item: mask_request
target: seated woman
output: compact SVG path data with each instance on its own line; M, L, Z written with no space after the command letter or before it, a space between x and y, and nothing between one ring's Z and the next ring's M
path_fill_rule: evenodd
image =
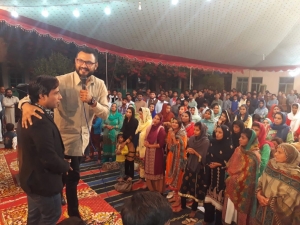
M213 136L212 135L214 130L215 123L213 111L211 109L207 109L204 114L204 118L201 120L201 124L202 123L206 125L208 129L207 128L207 133L209 138Z
M258 183L258 187L256 191L256 194L259 205L256 213L255 224L260 225L268 224L273 225L296 225L300 224L300 191L299 187L300 179L300 170L299 166L300 160L300 154L294 146L284 143L278 146L273 159L270 160L264 172L260 178Z
M256 190L258 179L259 166L260 160L259 147L256 135L254 131L248 128L246 128L242 133L240 139L240 146L236 148L234 152L227 165L227 171L229 175L225 182L226 184L226 189L222 217L225 224L250 225L255 216L256 208L256 199L253 198Z
M242 120L244 122L245 128L251 128L252 126L252 117L249 115L247 106L244 104L239 107L239 113L235 118L235 120Z
M199 115L197 107L192 107L188 109L190 110L192 117L192 122L195 123L199 122L201 119L200 115Z
M254 114L258 114L261 118L261 119L265 119L263 118L267 117L268 113L268 109L267 108L264 100L260 100L259 102L259 106L258 107L254 112Z
M251 102L252 101L248 100L247 99L246 104L249 110L248 111L251 116L254 112L255 110L255 108L252 104L251 106Z
M192 122L191 113L188 111L187 111L183 113L181 117L182 123L184 128L185 128L187 136L189 139L194 133L194 123Z
M275 104L273 105L272 105L269 111L267 118L271 120L272 123L274 120L274 115L278 112L282 112L281 107Z
M287 124L286 126L286 116L281 112L277 112L274 117L274 123L270 125L270 129L267 136L267 140L271 140L272 138L277 137L281 138L284 142L292 143L294 140L293 134L290 130L290 128Z
M206 195L204 204L205 210L204 218L205 224L209 224L213 222L215 217L215 225L222 225L222 210L224 202L225 180L226 169L226 165L232 155L234 151L231 142L230 132L229 127L222 125L216 128L215 134L215 138L211 140L210 146L208 152L206 159L205 178L205 186L208 190Z
M207 151L209 146L209 141L206 130L208 128L200 122L195 124L194 130L194 134L188 141L187 148L188 158L182 183L179 194L181 197L181 205L174 209L174 211L179 211L186 208L186 199L188 198L193 199L192 211L188 217L194 218L196 213L199 202L203 202L205 195L204 191L202 193L204 182L204 171L206 160Z
M217 122L218 121L220 116L222 112L222 108L221 107L218 103L214 103L211 107L212 111L213 109L214 118L214 122Z
M217 128L217 126L226 125L227 127L231 127L231 120L230 115L227 110L223 110L219 118L219 119L215 125Z
M292 108L291 112L287 114L286 124L289 126L290 126L292 133L293 131L294 137L298 137L300 134L300 104L298 103L294 103L296 104L292 104Z
M253 114L252 117L252 121L255 122L261 122L262 119L261 119L260 115L256 114Z
M240 120L236 120L238 121L234 121L231 127L231 135L233 148L235 149L240 145L239 142L240 137L242 132L243 132L245 128L244 123Z
M271 148L274 147L273 143L269 141L266 141L267 132L263 124L261 123L255 122L254 124L253 122L252 128L255 132L259 143L260 152L261 156L261 161L260 166L259 177L260 177L264 170L270 158Z

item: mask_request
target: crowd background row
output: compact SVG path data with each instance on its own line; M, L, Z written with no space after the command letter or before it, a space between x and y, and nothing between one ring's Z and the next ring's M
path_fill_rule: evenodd
M110 106L110 113L108 119L104 121L95 117L92 132L103 133L102 152L98 157L104 162L116 160L120 165L120 176L119 181L133 179L134 173L134 163L138 164L140 180L149 190L164 193L166 185L171 191L168 196L174 212L186 208L186 198L193 199L192 210L189 218L194 218L199 203L204 203L205 211L205 223L214 222L218 225L223 221L227 224L265 224L272 217L272 224L280 224L284 223L296 225L300 223L300 170L298 166L300 162L298 136L300 118L298 98L294 92L280 105L275 96L269 93L264 96L259 94L257 98L255 93L244 95L234 91L214 94L211 90L204 90L197 93L187 92L178 96L177 92L167 93L173 97L168 99L166 92L162 91L158 96L149 90L145 95L139 93L127 94L124 99L120 92L113 91L112 95L108 95ZM284 107L292 109L290 113L284 112ZM99 141L93 143L100 150ZM92 136L92 140L100 135ZM251 115L250 110L255 109Z

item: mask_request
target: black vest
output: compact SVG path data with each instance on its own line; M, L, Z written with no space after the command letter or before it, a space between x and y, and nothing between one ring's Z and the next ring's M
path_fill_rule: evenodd
M11 149L13 148L12 144L13 138L17 136L15 132L11 131L8 131L10 132L6 132L3 136L3 139L4 145L6 149Z

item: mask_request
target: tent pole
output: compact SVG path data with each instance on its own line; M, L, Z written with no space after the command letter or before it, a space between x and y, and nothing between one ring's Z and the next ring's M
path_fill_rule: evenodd
M192 68L190 68L190 73L189 86L189 90L191 90L192 82L191 84L192 80L191 78L192 72Z
M109 89L108 80L108 73L107 70L108 72L107 59L107 51L106 53L106 83L107 89Z

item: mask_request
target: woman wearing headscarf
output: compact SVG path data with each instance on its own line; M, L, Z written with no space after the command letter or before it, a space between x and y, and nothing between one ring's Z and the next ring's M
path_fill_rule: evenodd
M123 122L123 118L121 114L117 111L117 106L114 102L111 106L110 111L108 118L104 121L103 126L103 154L102 161L104 162L108 162L110 157L114 162L116 158L116 152L115 154L116 146L116 138L122 126Z
M267 117L268 113L268 108L267 110L266 104L264 100L260 100L259 103L258 107L259 108L255 109L254 114L256 114L260 115L261 119L265 119L263 118Z
M155 104L151 103L149 106L149 109L152 117L153 119L156 114L155 108Z
M270 129L267 135L267 140L271 140L275 137L279 137L280 138L285 142L291 143L294 141L294 137L292 131L291 133L290 128L287 124L286 126L286 115L281 112L277 112L274 116L274 122L270 125Z
M271 120L272 123L274 121L274 117L275 113L280 112L281 112L281 108L277 105L276 104L272 105L268 113L267 118Z
M173 205L176 206L180 205L180 199L178 195L178 192L181 186L185 167L187 158L186 151L187 141L187 137L185 129L182 125L181 119L174 118L172 121L171 127L168 132L166 144L167 144L166 148L168 152L167 151L166 170L166 183L171 189L175 191L173 197L170 201L174 201Z
M267 133L265 128L263 124L258 122L254 122L252 126L252 128L255 132L259 143L260 152L261 156L261 161L260 166L259 177L261 176L270 158L271 153L271 149L275 147L274 146L272 142L266 140Z
M292 133L293 131L294 137L298 137L300 134L300 104L298 103L294 103L291 108L292 108L291 112L287 114L287 118L286 123L289 127L290 126Z
M279 145L273 159L270 160L264 172L259 180L256 194L259 205L256 214L256 225L264 225L268 224L273 225L296 225L300 224L300 190L299 186L300 180L300 170L299 166L300 160L300 153L290 144L283 143Z
M239 107L239 113L235 118L235 120L242 120L244 122L245 128L251 128L252 126L252 117L249 115L247 105L244 104Z
M231 127L231 120L230 115L227 110L223 110L220 116L218 121L215 125L215 129L217 126L226 125L227 127Z
M211 140L210 146L208 152L206 159L206 163L205 186L208 190L205 199L204 207L205 209L204 219L205 223L209 224L213 222L215 217L215 225L222 225L222 210L224 202L225 180L226 169L226 165L232 155L234 151L231 141L230 132L229 127L222 125L217 127L215 133L215 138Z
M236 120L238 121L234 121L231 128L232 128L231 133L233 149L236 149L239 145L240 147L239 141L241 134L244 130L245 128L244 123L240 120Z
M201 123L202 123L206 125L208 129L207 130L208 137L210 138L212 137L215 125L214 114L212 110L211 109L207 109L204 113L204 117L201 121Z
M246 106L247 104L249 114L252 115L254 112L256 108L251 104L251 100L250 99L246 101Z
M171 121L175 116L171 111L171 105L169 104L163 104L162 109L163 110L159 113L162 115L162 123L164 127L166 132L167 132L171 125Z
M201 119L201 118L198 111L197 107L191 107L190 110L192 117L192 122L195 123L199 122Z
M212 111L213 109L214 118L214 122L217 122L218 121L220 116L222 112L222 108L221 107L218 103L214 103L211 107Z
M187 137L190 138L194 133L194 123L190 120L192 120L191 113L188 111L184 112L181 116L182 124L186 131Z
M136 151L136 155L135 162L139 164L139 172L140 178L138 182L145 182L145 180L144 159L146 150L146 146L144 146L147 128L151 126L152 122L152 117L148 108L142 107L139 110L139 121L138 126L135 132L136 144L135 142ZM144 183L144 187L146 187L146 183Z
M124 142L119 146L122 150L126 144L128 148L128 153L125 160L125 175L131 178L132 180L134 177L134 166L135 148L133 142L133 140L135 136L135 132L138 126L138 121L135 117L135 111L133 107L128 107L128 108L126 112L122 128L121 127L121 131L123 134Z
M146 147L145 162L145 174L146 182L147 186L150 191L156 191L163 194L165 186L164 175L164 149L166 134L164 128L161 124L162 116L159 114L153 118L153 124L147 128L144 146Z
M194 134L188 141L187 147L188 159L179 194L181 197L181 205L173 211L178 211L186 208L186 199L188 198L193 199L192 211L188 217L194 218L196 213L199 202L203 202L205 195L203 191L204 179L204 167L205 169L207 151L209 146L209 140L207 136L207 127L200 122L195 124L194 130Z
M227 171L229 175L225 182L226 185L225 198L222 215L223 220L225 224L230 224L234 223L240 225L250 225L254 219L256 210L256 199L253 198L257 187L260 157L259 150L259 145L254 131L248 128L247 128L241 133L240 142L240 146L236 148L234 152L227 165Z

